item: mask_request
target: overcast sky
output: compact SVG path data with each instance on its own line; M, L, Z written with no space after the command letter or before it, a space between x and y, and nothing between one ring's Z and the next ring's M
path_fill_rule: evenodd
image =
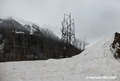
M72 18L75 19L76 36L77 38L81 38L86 37L88 42L92 43L95 42L103 37L107 35L112 34L117 31L118 32L120 32L120 0L0 0L0 16L15 17L20 18L24 20L33 22L37 24L41 27L45 26L45 24L60 37L60 35L61 21L63 20L63 16L66 12L66 14L70 13L72 14Z

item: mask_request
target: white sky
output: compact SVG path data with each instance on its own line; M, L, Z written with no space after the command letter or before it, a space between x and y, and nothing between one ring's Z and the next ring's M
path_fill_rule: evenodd
M71 13L73 18L75 19L76 35L77 38L81 38L86 37L88 42L93 43L105 36L109 34L112 34L117 31L118 32L120 32L120 0L0 0L0 16L14 17L21 18L21 19L33 22L37 24L41 27L44 27L45 25L45 24L56 34L60 37L60 34L61 22L63 18L64 13Z

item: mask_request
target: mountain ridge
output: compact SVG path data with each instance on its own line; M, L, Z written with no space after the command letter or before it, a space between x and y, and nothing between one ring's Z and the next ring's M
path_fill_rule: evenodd
M0 19L0 21L3 21L0 24L0 28L1 40L0 38L1 43L5 43L2 45L4 45L2 50L0 50L0 62L9 61L15 61L32 60L46 60L50 58L56 58L54 59L62 58L71 57L75 55L80 53L82 51L73 46L74 45L64 43L61 39L48 29L45 29L41 28L35 24L27 25L28 24L24 25L24 26L17 21L11 18L7 18L9 19ZM66 52L63 52L64 45L65 46L67 47ZM65 53L67 54L62 54Z

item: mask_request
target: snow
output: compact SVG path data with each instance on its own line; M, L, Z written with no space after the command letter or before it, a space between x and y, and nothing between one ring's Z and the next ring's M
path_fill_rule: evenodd
M3 40L3 43L0 43L0 51L4 48L5 40ZM2 40L2 34L0 34L0 40Z
M16 17L6 16L0 16L0 18L4 19L5 20L15 20L20 23L20 24L24 26L24 25L29 24L30 25L35 24L29 21L25 21L24 19Z
M19 31L15 31L16 34L25 34L25 32Z
M5 17L3 16L1 17L2 19L7 21L8 20L15 20L16 21L25 27L27 27L24 25L29 25L30 27L30 34L34 34L32 33L37 30L34 28L33 27L33 26L37 26L39 29L39 26L34 23L33 23L29 21L25 21L21 18L13 17ZM0 21L1 24L3 22L1 21Z
M114 58L110 50L110 46L113 41L114 35L110 36L109 36L102 40L98 42L84 51L84 52L71 58L61 59L56 60L52 59L44 61L30 61L14 62L10 62L0 63L0 81L120 81L120 62Z
M33 27L33 26L37 26L39 29L39 26L32 22L28 21L24 21L24 20L20 18L15 17L12 19L14 19L18 22L25 27L27 27L24 25L29 25L30 27L30 34L34 34L32 33L37 30L34 28Z
M3 44L0 44L0 50L2 50L4 46L5 43L1 43Z

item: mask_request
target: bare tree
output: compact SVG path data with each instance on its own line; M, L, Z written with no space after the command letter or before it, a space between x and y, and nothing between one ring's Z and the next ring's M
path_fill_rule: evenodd
M83 41L83 48L81 49L85 50L85 47L89 44L86 40L86 38L84 38Z
M81 50L85 50L86 46L89 44L86 40L86 38L82 39L76 39L76 42L75 47L76 47Z

